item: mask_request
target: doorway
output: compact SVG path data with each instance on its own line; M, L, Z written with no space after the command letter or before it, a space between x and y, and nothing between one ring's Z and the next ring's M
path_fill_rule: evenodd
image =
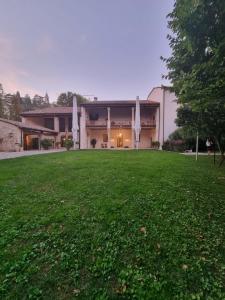
M120 133L117 138L117 147L119 148L123 147L123 135Z

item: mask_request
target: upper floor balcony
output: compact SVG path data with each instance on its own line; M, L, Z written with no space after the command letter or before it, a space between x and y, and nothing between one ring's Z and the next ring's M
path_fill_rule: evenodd
M90 127L99 128L107 128L107 120L87 120L86 123L86 127L92 128ZM117 121L111 120L110 125L111 128L131 128L132 126L132 121L126 121L120 120L122 121L116 120ZM153 118L152 120L141 120L141 127L144 128L155 128L156 126L156 122Z

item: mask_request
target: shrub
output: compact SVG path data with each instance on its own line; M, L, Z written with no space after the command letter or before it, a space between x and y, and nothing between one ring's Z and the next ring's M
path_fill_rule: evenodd
M153 141L152 143L152 147L156 149L159 149L160 145L160 142L158 141Z
M53 144L52 140L48 139L45 139L41 140L41 145L44 150L48 150Z
M72 148L74 143L73 142L71 139L67 139L64 141L64 145L67 151L68 151Z
M94 149L95 147L95 146L97 142L97 141L94 137L91 141L91 144Z
M182 140L168 140L162 145L162 149L167 151L184 152L185 148L185 142Z

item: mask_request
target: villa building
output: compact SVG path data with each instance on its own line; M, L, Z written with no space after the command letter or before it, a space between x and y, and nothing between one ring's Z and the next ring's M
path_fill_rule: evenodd
M132 149L135 148L135 133L134 129L135 119L135 110L136 100L128 100L100 101L96 100L92 102L82 104L78 107L79 143L76 148L85 149L90 149L94 147L98 149L128 148ZM24 112L21 114L22 118L22 122L16 122L17 124L10 124L10 126L20 127L20 133L16 140L20 140L21 148L24 150L39 148L41 139L45 138L52 139L52 147L56 148L64 146L64 142L66 138L72 138L72 107L48 107L48 108ZM144 149L152 148L152 141L159 141L160 147L168 137L176 128L175 122L177 105L175 94L170 91L170 88L162 86L154 88L149 94L146 100L140 100L140 115L141 127L139 148ZM0 120L0 152L1 150L1 125L4 121Z

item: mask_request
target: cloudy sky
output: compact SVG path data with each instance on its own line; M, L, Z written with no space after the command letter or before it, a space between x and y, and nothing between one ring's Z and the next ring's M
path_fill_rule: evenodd
M161 77L166 71L164 64L160 60L160 56L169 56L170 51L166 37L168 32L166 16L172 9L174 0L38 0L0 0L1 13L0 22L0 80L6 92L14 92L18 90L23 94L27 93L32 96L36 93L43 95L47 91L53 102L59 93L65 91L73 91L85 95L94 95L101 99L134 99L138 95L145 100L152 87L167 83Z

